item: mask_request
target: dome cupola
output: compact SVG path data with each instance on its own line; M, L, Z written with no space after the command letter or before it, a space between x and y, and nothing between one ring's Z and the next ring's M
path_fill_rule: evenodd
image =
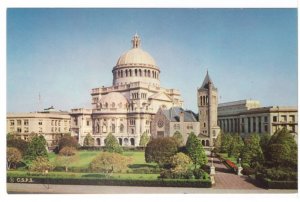
M127 84L140 81L141 82L148 83L152 85L159 86L159 75L160 71L151 55L141 49L141 39L136 33L131 40L132 44L132 49L131 49L120 56L115 67L112 69L113 75L113 85L118 85Z

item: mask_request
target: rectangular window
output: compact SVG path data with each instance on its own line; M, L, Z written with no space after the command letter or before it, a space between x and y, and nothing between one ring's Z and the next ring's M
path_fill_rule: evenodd
M51 120L51 124L53 127L54 123L54 120Z
M22 131L22 129L18 127L17 130L18 133L21 133Z
M29 132L29 128L27 127L24 128L24 133L28 133Z
M266 116L265 115L264 120L265 123L268 122L268 117Z
M39 133L42 133L43 132L42 127L39 127Z
M21 125L21 120L17 120L17 125Z
M283 119L280 121L287 122L287 116L285 115L281 115L281 119Z
M277 122L277 116L273 116L273 122Z
M294 115L291 115L289 116L290 122L295 122L295 116Z
M28 120L24 120L24 125L26 126L30 125L29 124Z
M269 125L265 124L264 129L265 132L268 132L268 126Z
M86 125L89 126L89 121L86 121Z
M38 125L42 125L43 124L41 119L40 121L39 119Z
M14 126L14 120L10 120L10 126Z
M246 118L248 119L248 133L251 133L251 127L250 118Z

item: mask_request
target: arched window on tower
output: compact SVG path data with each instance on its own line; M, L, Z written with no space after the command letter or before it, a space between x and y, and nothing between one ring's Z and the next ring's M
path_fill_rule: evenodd
M151 74L149 69L148 72L148 77L151 77Z
M135 76L137 76L137 69L135 69Z
M108 103L105 103L105 108L108 108Z
M154 71L152 71L152 78L154 78Z
M147 70L145 68L144 72L144 76L147 77Z
M202 106L202 96L200 96L200 106Z
M115 104L116 103L112 102L112 108L115 108Z
M123 70L121 70L121 77L123 77Z
M126 68L125 73L125 77L128 77L128 70Z
M130 68L129 72L129 76L132 77L132 70Z
M142 71L143 70L139 69L139 76L142 77Z

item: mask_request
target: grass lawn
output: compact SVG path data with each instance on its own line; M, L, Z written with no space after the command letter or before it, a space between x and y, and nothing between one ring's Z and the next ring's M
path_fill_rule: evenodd
M89 164L101 151L90 151L84 150L78 152L79 154L79 159L75 162L71 163L69 167L86 168L88 168ZM144 152L142 151L127 151L123 152L124 157L125 156L131 157L133 158L133 162L130 167L141 167L154 166L157 164L153 163L146 163L145 161ZM57 155L55 153L51 152L50 154L49 152L49 158L50 162L54 163Z

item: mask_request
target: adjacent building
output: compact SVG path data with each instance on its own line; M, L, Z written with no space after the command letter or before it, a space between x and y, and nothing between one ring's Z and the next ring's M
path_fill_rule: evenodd
M14 134L18 135L21 139L28 140L33 133L45 136L45 138L49 147L54 146L58 143L59 138L65 134L70 132L70 116L68 112L62 111L55 111L53 107L40 112L24 113L7 113L7 133Z
M161 108L153 118L152 122L151 133L152 137L172 137L176 132L180 132L184 139L185 143L189 135L192 131L196 134L202 143L205 148L209 148L213 147L214 139L216 139L220 131L220 129L217 123L218 92L211 79L207 71L207 73L204 80L200 88L195 93L197 93L198 107L198 115L189 110L184 110L179 107L173 107L169 109L163 109Z
M223 132L227 133L238 133L243 136L253 133L268 133L272 136L276 131L276 130L284 127L291 131L292 134L297 134L298 128L298 111L297 107L269 106L271 107L261 107L259 101L251 100L243 100L239 101L231 102L219 104L218 109L218 124L221 128Z

